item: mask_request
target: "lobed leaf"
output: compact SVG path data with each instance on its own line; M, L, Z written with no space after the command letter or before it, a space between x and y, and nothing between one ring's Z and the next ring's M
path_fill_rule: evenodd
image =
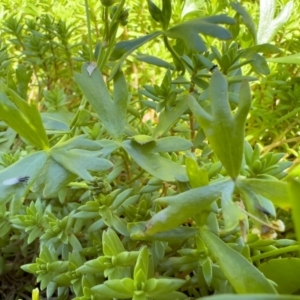
M145 235L151 235L173 229L183 223L189 218L193 216L202 212L208 208L211 203L221 196L223 190L229 185L231 185L231 179L227 179L222 181L216 182L207 186L202 187L190 190L186 192L173 196L165 197L156 199L155 202L160 205L167 206L167 207L153 216L146 225Z
M90 76L87 70L87 63L82 66L82 74L76 73L75 75L75 79L81 90L100 118L107 130L115 140L121 140L123 133L125 124L128 96L127 85L124 76L122 72L118 72L114 78L114 96L112 100L102 76L99 70L96 68Z

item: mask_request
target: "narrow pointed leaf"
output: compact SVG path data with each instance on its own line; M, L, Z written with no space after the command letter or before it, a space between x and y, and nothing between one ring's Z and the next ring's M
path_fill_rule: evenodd
M135 50L162 34L162 32L161 31L157 31L142 37L135 39L127 41L123 41L116 44L114 49L110 57L110 60L114 61L120 59L122 56L122 60L123 60Z
M257 37L255 24L251 16L245 8L240 4L231 2L231 5L234 10L237 11L238 14L240 14L244 22L252 36L255 44L256 44Z
M251 264L246 258L239 253L234 250L230 247L218 237L207 229L202 227L199 231L200 235L206 246L218 264L220 268L230 283L238 294L259 293L276 294L276 290L273 286L256 267Z
M0 111L0 118L9 126L19 134L31 144L41 149L45 149L45 150L49 148L48 140L41 118L39 111L34 103L29 104L19 96L13 91L9 89L9 92L12 98L13 102L9 100L5 94L1 92L0 95L1 110Z
M137 60L145 62L149 64L150 64L164 68L172 70L175 70L175 66L172 64L155 56L148 55L144 54L136 54L138 55L133 55Z

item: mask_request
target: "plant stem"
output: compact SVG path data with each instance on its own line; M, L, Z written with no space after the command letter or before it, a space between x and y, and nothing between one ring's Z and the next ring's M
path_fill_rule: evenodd
M299 245L292 245L294 246L290 246L286 247L271 251L266 252L255 256L251 257L252 262L266 258L273 256L277 256L284 253L296 251L299 251Z
M89 9L88 0L85 0L85 7L87 23L88 36L89 46L89 50L90 62L94 61L93 60L92 44L91 29L90 18Z

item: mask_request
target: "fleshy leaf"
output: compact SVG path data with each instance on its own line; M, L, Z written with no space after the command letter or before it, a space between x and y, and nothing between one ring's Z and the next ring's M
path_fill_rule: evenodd
M148 280L147 281L145 285L145 291L148 297L155 297L163 294L167 294L181 287L185 282L185 280L174 278L162 278L160 279L152 278Z
M134 281L129 278L125 278L121 280L117 279L112 279L104 282L104 284L98 285L93 287L91 290L101 297L118 298L123 299L130 298L133 296L134 288Z
M293 294L299 290L300 265L300 258L290 257L288 258L281 258L268 260L267 262L259 265L259 270L269 279L277 284L276 290L281 294ZM284 276L281 275L284 274Z
M204 186L209 184L209 180L207 170L204 168L199 168L198 164L195 159L190 157L186 157L185 161L186 165L186 169L191 187L194 188L196 188Z
M149 262L149 257L148 250L146 246L140 249L140 250L134 270L134 277L135 285L140 287L141 286L146 283L148 274Z

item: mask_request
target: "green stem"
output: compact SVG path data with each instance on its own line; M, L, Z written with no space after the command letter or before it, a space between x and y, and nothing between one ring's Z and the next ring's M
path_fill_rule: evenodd
M126 182L127 185L132 183L136 181L137 179L141 178L141 177L145 172L145 170L140 170L142 171L130 180Z
M74 136L74 131L76 123L78 119L79 114L81 110L79 109L78 108L70 123L70 133L64 134L61 138L57 143L58 144L62 143L62 142L66 141L70 134ZM85 108L87 101L85 97L83 97L83 99L81 101L80 107L83 108Z
M118 26L116 26L114 31L110 33L109 43L107 49L104 50L102 46L101 49L101 55L99 55L99 59L98 60L97 65L100 71L102 71L102 70L106 64L107 61L112 51L115 44L115 43L111 41L115 41L116 34L117 32Z
M299 106L298 108L297 108L290 112L286 114L282 117L276 120L273 126L280 123L285 120L288 119L290 119L292 116L297 114L300 110Z
M92 44L91 30L90 17L89 9L88 0L85 0L85 7L87 23L88 34L89 48L89 52L90 60L92 63L93 59Z
M299 245L292 245L294 246L283 247L285 248L280 248L276 250L266 252L255 256L251 257L251 259L253 262L259 260L270 257L275 256L277 256L284 253L296 251L299 251Z
M166 47L170 52L172 55L175 61L177 62L180 67L180 72L181 70L184 74L185 68L185 67L180 57L176 51L174 49L169 43L168 39L167 39L166 35L163 35L164 43Z
M117 10L114 14L112 19L108 25L108 14L106 13L104 14L105 20L105 34L97 61L97 66L100 71L102 71L112 51L115 44L115 39L119 25L118 18L122 10L126 0L122 0L120 4L118 6Z

